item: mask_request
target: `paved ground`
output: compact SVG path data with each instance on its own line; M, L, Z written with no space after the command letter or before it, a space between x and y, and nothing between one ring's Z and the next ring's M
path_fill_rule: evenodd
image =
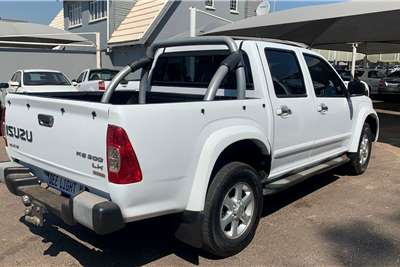
M198 251L185 246L174 240L172 233L173 227L169 219L160 219L131 224L128 228L118 233L102 237L97 236L82 227L68 227L55 218L50 218L46 228L35 228L25 224L22 220L23 207L19 199L8 193L3 184L0 184L0 213L3 217L0 221L0 266L23 265L28 266L131 266L147 264L156 265L188 265L192 264L217 265L319 266L400 266L400 115L380 113L382 142L375 145L370 167L365 175L358 177L346 176L334 172L315 177L287 191L273 197L266 197L264 214L254 240L248 248L237 256L222 260L207 259Z

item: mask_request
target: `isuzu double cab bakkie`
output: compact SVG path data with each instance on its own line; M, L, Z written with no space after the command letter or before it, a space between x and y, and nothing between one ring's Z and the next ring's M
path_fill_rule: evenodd
M237 39L216 36L179 39L155 44L148 49L146 57L127 66L116 75L105 92L42 93L14 94L7 95L4 128L8 154L14 165L3 164L4 178L9 191L21 197L26 206L25 220L42 226L46 212L55 214L68 224L79 223L103 235L123 228L127 223L168 214L177 214L181 220L175 235L182 241L221 257L233 255L247 246L254 236L263 208L263 195L276 193L313 175L341 166L354 174L361 174L366 170L371 154L371 144L377 139L379 123L370 99L350 83L348 89L328 62L316 53L296 44L277 40ZM119 91L115 89L128 73L141 69L141 80L137 91Z

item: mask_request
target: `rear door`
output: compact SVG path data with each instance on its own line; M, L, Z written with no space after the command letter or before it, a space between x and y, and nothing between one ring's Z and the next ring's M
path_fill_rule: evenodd
M272 144L273 148L272 168L271 177L273 178L308 164L315 136L315 129L314 98L307 89L305 84L305 80L298 57L299 53L296 49L289 46L281 46L277 44L271 44L259 43L259 52L261 56L268 82L268 90L273 111L274 125L274 131Z
M345 86L340 78L329 63L319 56L312 54L304 53L304 59L308 69L307 77L309 82L307 85L316 97L316 102L312 108L314 116L317 116L315 135L315 148L313 151L313 157L324 158L341 153L347 150L348 144L352 134L352 123L351 100L346 97Z

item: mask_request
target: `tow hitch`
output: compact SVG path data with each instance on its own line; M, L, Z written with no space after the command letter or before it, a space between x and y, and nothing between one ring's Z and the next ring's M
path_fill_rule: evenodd
M22 201L26 208L25 209L25 218L24 216L25 221L36 226L43 226L45 220L44 219L44 214L48 212L44 206L37 203L32 202L29 196L25 195L23 196L22 197Z

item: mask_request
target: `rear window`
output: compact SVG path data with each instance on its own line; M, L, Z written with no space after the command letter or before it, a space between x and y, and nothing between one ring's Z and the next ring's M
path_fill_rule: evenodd
M118 72L119 71L113 70L108 70L104 69L102 70L94 70L90 71L89 77L88 80L91 81L101 80L106 81L111 81Z
M224 59L229 55L228 51L199 51L198 53L190 52L190 54L184 52L176 53L168 53L160 56L153 71L151 83L153 85L163 86L184 87L207 88L213 76ZM221 89L237 89L235 72L231 71L225 78L221 85ZM244 58L247 89L252 91L254 88L248 56L244 52Z
M70 83L66 77L63 74L54 72L25 72L23 76L24 85L38 86L39 85L70 85Z

